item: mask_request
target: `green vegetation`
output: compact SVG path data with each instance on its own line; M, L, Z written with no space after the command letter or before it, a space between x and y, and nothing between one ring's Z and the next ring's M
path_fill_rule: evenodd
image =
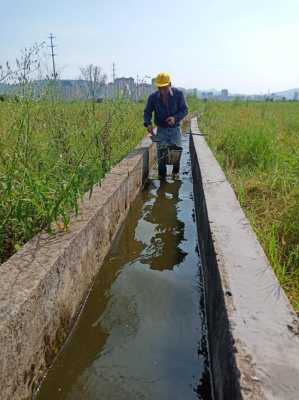
M82 102L66 103L53 99L34 101L29 95L15 100L0 102L0 263L4 261L37 233L44 229L50 230L54 221L66 230L71 213L78 212L78 201L83 194L102 179L107 171L124 157L141 139L145 134L142 124L142 115L143 105L119 100L98 104L94 102Z
M201 114L200 121L201 130L209 135L208 140L210 145L232 184L239 199L280 281L297 312L299 311L299 103L292 102L268 103L239 102L230 103L202 103L192 104L192 110L200 110Z
M102 179L112 166L121 160L143 138L142 115L144 104L127 102L121 100L98 103L93 101L67 103L51 98L35 101L28 96L0 102L0 262L4 261L37 233L44 229L50 231L55 221L61 229L67 229L71 214L78 211L78 202L81 196ZM235 189L237 196L260 240L277 275L296 310L299 310L299 103L265 103L241 102L227 103L211 102L203 103L194 98L188 98L191 113L200 111L200 124L202 131L208 134L209 143Z

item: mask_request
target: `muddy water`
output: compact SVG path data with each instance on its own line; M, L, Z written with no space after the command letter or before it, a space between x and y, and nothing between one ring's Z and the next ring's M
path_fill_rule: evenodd
M191 174L187 140L185 140L180 180L172 180L169 176L164 183L152 177L135 202L97 278L84 310L69 340L45 379L37 398L41 400L173 400L210 399L208 371L205 346L206 342L200 269L200 260L197 250L196 232Z

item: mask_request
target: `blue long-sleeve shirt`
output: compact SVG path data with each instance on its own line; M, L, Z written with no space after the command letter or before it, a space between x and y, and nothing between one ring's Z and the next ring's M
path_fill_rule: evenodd
M180 121L188 114L188 108L182 91L176 88L171 88L170 91L167 104L163 103L162 97L159 91L156 91L149 96L144 112L144 126L146 127L152 124L152 114L154 111L154 121L157 126L160 127L168 128L169 126L165 119L171 116L175 118L175 123L174 127L178 127L180 125Z

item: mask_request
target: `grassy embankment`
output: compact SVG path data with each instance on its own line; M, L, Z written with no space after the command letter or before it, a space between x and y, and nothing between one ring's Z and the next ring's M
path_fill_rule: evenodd
M142 115L143 105L121 101L96 104L80 102L68 103L46 100L37 101L25 100L0 102L0 263L4 261L38 232L44 229L50 229L52 223L56 221L63 227L67 227L71 213L78 211L78 199L96 183L101 181L107 171L118 162L138 143L145 133L142 124Z
M299 312L299 103L247 103L243 102L225 103L202 103L198 102L191 105L192 110L201 110L200 125L202 131L208 134L208 141L218 160L224 169L272 265L278 278L285 290L296 311Z

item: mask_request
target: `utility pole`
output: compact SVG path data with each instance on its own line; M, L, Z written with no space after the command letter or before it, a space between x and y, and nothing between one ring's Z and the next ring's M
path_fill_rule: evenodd
M115 62L113 62L112 69L113 86L113 98L114 98L116 93L117 96L118 98L118 86L116 89L115 85L116 73L116 69Z
M53 67L53 77L55 81L57 77L57 75L55 65L55 56L58 55L54 53L54 48L57 46L53 45L53 39L55 39L55 38L51 32L49 37L50 41L50 46L47 46L51 48L52 65Z
M113 83L115 81L116 77L116 67L114 62L113 65L113 74L112 72L113 79Z
M136 101L138 101L139 97L139 76L137 73L136 82Z

